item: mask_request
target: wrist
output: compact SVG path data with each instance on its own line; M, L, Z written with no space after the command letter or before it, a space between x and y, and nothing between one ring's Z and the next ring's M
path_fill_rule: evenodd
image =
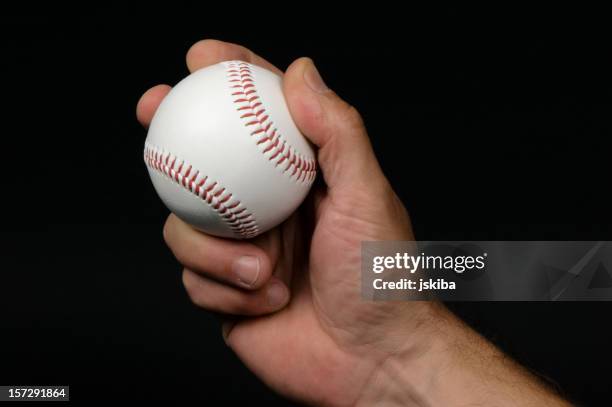
M418 308L419 312L411 313L411 320L405 322L407 332L399 332L392 336L401 339L401 343L395 343L387 344L387 355L378 362L372 375L363 390L357 406L381 405L386 406L426 406L435 405L432 396L439 377L439 371L446 362L447 336L448 324L454 322L454 317L442 304L433 302L415 302L408 305L413 308Z
M464 324L439 303L429 303L427 322L420 324L410 344L382 360L378 365L357 405L414 406L493 405L497 406L534 405L568 406L554 392L498 349Z

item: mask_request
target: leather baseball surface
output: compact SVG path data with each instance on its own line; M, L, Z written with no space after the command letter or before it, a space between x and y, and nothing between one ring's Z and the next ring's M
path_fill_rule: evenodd
M282 92L282 78L269 70L240 61L227 61L196 71L174 87L160 105L151 123L145 144L144 157L153 185L165 205L181 219L206 233L223 237L251 238L276 226L293 213L308 193L316 174L315 156L311 146L297 128L291 117Z

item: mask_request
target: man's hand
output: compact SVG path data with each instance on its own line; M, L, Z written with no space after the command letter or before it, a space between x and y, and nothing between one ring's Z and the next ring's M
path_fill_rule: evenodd
M556 400L553 395L476 334L463 325L439 304L426 302L372 302L361 299L360 280L361 241L378 240L414 240L408 214L380 170L359 113L327 87L310 59L302 58L293 62L284 74L284 93L292 116L302 132L318 149L318 163L324 185L316 185L309 198L296 214L280 226L250 241L235 241L204 235L171 214L164 228L166 242L183 266L183 282L192 301L201 307L228 315L241 316L225 323L222 331L226 342L251 369L270 386L286 396L313 404L335 406L376 405L452 405L462 403L482 403L486 405L539 405ZM186 55L190 72L225 60L238 59L283 73L262 58L238 45L209 40L196 43ZM156 109L170 88L161 84L145 92L138 105L137 117L147 127Z

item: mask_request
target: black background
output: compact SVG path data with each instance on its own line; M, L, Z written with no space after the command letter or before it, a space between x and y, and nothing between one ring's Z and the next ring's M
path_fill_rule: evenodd
M296 4L256 16L249 10L185 9L173 4L148 15L123 6L74 14L2 16L2 157L3 181L2 268L0 276L0 384L69 384L72 400L180 398L221 406L246 401L292 406L263 386L223 344L217 319L191 305L180 284L180 268L164 245L161 230L167 212L151 186L141 157L145 132L135 120L135 103L147 88L161 82L174 84L187 74L183 58L190 45L201 38L215 38L242 43L283 69L298 56L312 56L328 85L362 112L381 164L411 214L418 240L612 240L610 73L610 44L601 10L472 10L456 9L367 11L359 16L347 9L337 14L314 5ZM587 405L608 405L612 394L611 303L468 303L451 305L468 322L518 360L557 383L569 397Z

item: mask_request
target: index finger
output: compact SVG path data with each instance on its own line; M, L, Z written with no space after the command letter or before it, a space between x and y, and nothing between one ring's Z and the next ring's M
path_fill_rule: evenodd
M224 61L233 60L241 60L270 70L282 76L283 72L272 64L245 47L237 44L217 40L207 39L196 43L191 47L187 53L186 60L190 72Z

